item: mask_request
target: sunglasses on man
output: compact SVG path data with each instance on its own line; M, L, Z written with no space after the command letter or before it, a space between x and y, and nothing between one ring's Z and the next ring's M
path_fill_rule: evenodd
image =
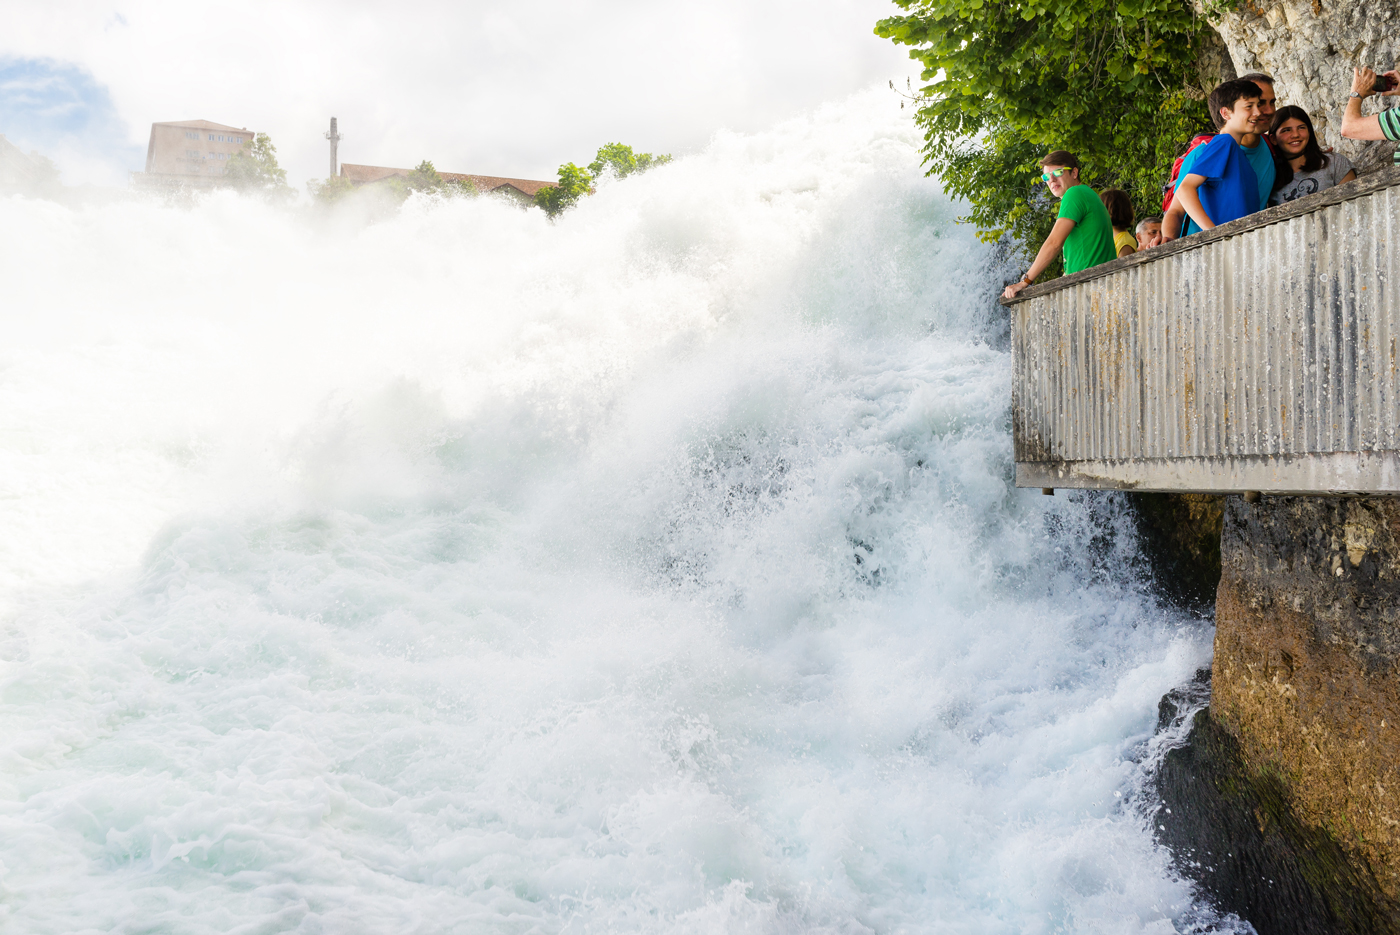
M1041 176L1042 180L1048 183L1053 178L1058 178L1066 172L1071 170L1072 167L1063 167L1047 172L1043 172Z

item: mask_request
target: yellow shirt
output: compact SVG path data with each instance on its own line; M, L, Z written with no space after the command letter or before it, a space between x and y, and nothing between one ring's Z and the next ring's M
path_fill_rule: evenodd
M1114 232L1114 243L1115 255L1121 252L1122 248L1125 246L1131 247L1135 252L1138 248L1138 243L1133 234L1125 231L1123 232Z

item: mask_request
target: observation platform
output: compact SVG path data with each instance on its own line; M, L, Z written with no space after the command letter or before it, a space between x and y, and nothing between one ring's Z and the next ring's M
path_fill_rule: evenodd
M1400 168L1387 168L1360 179L1160 247L1027 289L1009 303L1013 350L1013 428L1017 486L1215 493L1325 494L1400 494Z

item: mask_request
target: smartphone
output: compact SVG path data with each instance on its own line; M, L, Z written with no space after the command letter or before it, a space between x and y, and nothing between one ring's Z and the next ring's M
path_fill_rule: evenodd
M1391 90L1396 87L1396 79L1383 74L1377 73L1373 87L1374 92L1383 92Z

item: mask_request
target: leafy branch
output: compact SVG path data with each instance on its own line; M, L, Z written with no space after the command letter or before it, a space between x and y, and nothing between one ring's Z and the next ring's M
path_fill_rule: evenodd
M894 0L908 14L880 20L875 34L911 48L910 57L922 64L922 87L901 92L902 104L912 103L925 136L925 162L950 193L968 201L970 219L986 240L1008 237L1031 249L1038 245L1053 222L1054 206L1039 183L1039 158L1052 149L1069 149L1081 159L1084 180L1097 187L1121 187L1129 192L1140 215L1159 209L1159 185L1179 141L1207 119L1204 107L1189 87L1204 25L1187 0Z

